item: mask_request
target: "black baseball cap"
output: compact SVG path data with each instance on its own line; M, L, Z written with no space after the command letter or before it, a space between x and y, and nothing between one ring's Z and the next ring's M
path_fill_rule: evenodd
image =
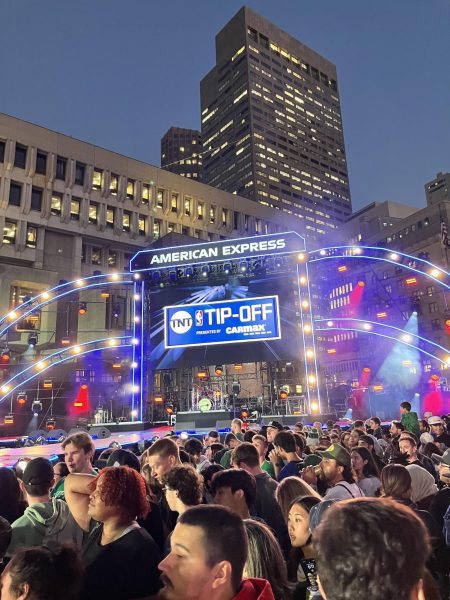
M28 486L33 485L42 485L50 483L54 479L54 475L52 463L44 457L39 457L30 461L25 468L23 475L23 483Z
M109 467L127 466L134 469L140 473L140 464L139 460L135 454L128 450L122 449L118 449L112 452L107 461L106 466Z
M267 424L267 428L273 428L278 430L281 431L283 430L283 425L279 422L275 420L272 420Z

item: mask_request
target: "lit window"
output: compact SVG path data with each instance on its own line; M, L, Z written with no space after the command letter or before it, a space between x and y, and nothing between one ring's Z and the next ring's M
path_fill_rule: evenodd
M122 223L122 227L123 231L130 231L131 223L131 213L127 211L125 211L123 212Z
M184 212L185 216L190 216L191 214L191 199L189 198L185 198L184 203Z
M171 197L171 212L176 213L178 209L178 194L172 194Z
M139 235L145 235L146 233L146 218L143 216L139 215L138 222Z
M135 184L134 180L128 179L127 183L127 187L126 192L127 198L132 199L134 198L134 184Z
M6 244L14 244L16 239L17 227L17 223L10 221L6 221L5 219L5 222L3 230L3 243Z
M37 236L37 227L28 225L27 227L26 234L26 246L30 248L36 248Z
M160 189L157 191L157 195L156 202L157 208L163 208L164 190Z
M227 209L223 208L222 209L222 225L226 225L227 223L228 213Z
M92 181L92 188L95 190L101 190L102 187L103 171L98 169L94 169Z
M111 207L108 206L106 212L106 226L109 228L113 228L114 226L115 208Z
M71 201L70 208L70 219L73 220L79 220L80 216L80 200L76 199L72 199Z
M62 199L61 195L54 193L53 192L51 199L51 214L57 216L61 215L62 205Z
M215 208L216 207L212 206L209 211L210 220L210 224L214 224L215 222Z
M142 203L146 205L148 205L150 201L150 185L148 184L143 184L142 189Z
M108 253L108 265L109 267L113 267L117 265L117 252L112 250L109 250Z
M93 224L97 224L98 220L98 204L94 202L91 201L89 205L89 214L88 218L89 222Z
M197 216L199 220L203 220L204 216L204 204L199 202L197 208Z
M168 233L171 233L175 231L176 227L177 226L173 223L168 223L167 229Z
M117 195L118 191L118 186L119 176L116 174L111 173L110 189L110 193L114 195Z
M101 265L101 257L102 259L101 252L101 248L95 247L92 248L91 259L91 263L95 265Z
M153 226L153 236L155 240L159 239L161 234L161 223L159 220L155 220Z

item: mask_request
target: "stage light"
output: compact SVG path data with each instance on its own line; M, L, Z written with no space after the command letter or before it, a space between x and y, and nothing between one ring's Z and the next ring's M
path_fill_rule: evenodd
M102 290L100 293L100 297L106 299L108 299L110 296L110 294L108 290Z
M242 260L244 261L240 261L239 266L239 270L244 273L245 272L246 272L248 267L247 262L248 261Z
M280 400L284 401L287 400L288 396L288 391L284 389L280 389L278 396Z
M310 324L305 324L303 328L304 332L306 333L310 333L312 329Z
M112 364L112 368L115 369L121 369L122 365L120 362L116 362Z
M308 378L308 382L312 385L314 385L316 383L316 379L315 375L310 375Z
M28 337L28 344L29 346L33 346L37 345L38 341L38 334L34 333L30 333Z
M17 312L13 311L11 311L7 316L7 317L9 320L13 320L17 318Z
M342 273L342 272L346 272L348 269L348 267L344 265L340 265L342 266L339 266L337 270Z
M448 356L445 358L445 362L448 364L450 364L450 356Z
M113 273L109 275L110 279L113 279L111 280L115 281L119 280L119 275L117 273Z
M370 373L371 371L372 370L368 367L365 367L361 370L365 373Z
M69 346L71 343L71 341L69 337L62 337L60 342L62 346Z
M56 422L54 418L50 418L46 420L46 430L49 431L55 430L56 426Z
M410 277L412 278L407 278L405 281L406 285L410 286L412 285L416 285L417 283L417 278L415 277Z
M327 353L330 354L336 354L337 352L338 351L334 348L329 348L331 349L327 349Z
M177 274L176 270L169 270L169 280L173 282L177 280Z
M319 406L318 402L314 401L312 401L310 405L312 413L313 412L317 412L319 410Z
M167 404L165 407L165 411L168 416L169 414L169 416L174 414L174 408L172 404Z
M187 278L191 278L192 277L194 273L194 269L191 267L186 267L185 271L185 275Z
M365 287L365 285L366 285L364 281L358 281L357 285L360 287Z
M132 362L130 366L131 366L132 369L136 369L138 367L138 363L136 362Z
M362 254L362 249L359 247L355 247L351 249L353 250L353 254L358 255Z
M319 256L325 256L327 254L326 251L327 250L322 249L319 254L321 255Z
M307 278L305 276L301 276L299 279L299 283L302 285L305 285L307 282Z
M85 281L81 279L75 281L75 285L78 287L81 287L85 285Z
M402 362L402 366L403 366L407 367L412 365L412 361L410 360L403 360Z
M306 261L307 257L307 254L303 252L302 252L297 255L297 259L299 262L303 262Z
M242 363L235 363L234 365L234 369L237 370L242 370L243 366Z
M9 364L10 362L11 356L11 352L9 348L7 347L6 347L1 351L0 360L0 364L5 365Z
M140 317L138 316L134 316L133 320L135 324L136 323L139 323L140 321Z
M88 388L87 384L82 384L80 387L81 390L87 390Z
M388 316L386 311L376 312L376 317L379 319L383 319L388 317L386 316Z
M197 372L197 377L200 379L206 379L207 375L207 371L206 368L201 367Z
M109 340L108 341L108 345L112 347L117 345L117 340L113 338Z
M39 415L41 413L42 409L42 403L39 401L35 401L32 403L31 410L32 412L35 417Z
M132 338L131 340L131 344L134 345L138 345L139 343L139 339L137 338Z
M26 404L27 400L27 394L23 392L19 392L17 395L17 401L18 405L23 406Z
M74 354L78 354L82 352L82 347L78 346L74 346L72 350Z
M389 257L392 261L396 261L399 260L400 257L399 256L397 253L390 253Z
M306 356L308 359L312 359L314 356L314 351L311 349L307 349L306 352Z
M13 414L7 414L6 416L5 414L3 421L4 425L7 425L14 424L14 418Z
M53 383L51 379L48 379L43 381L43 388L46 389L53 389Z
M373 391L376 392L380 392L384 391L384 385L380 384L375 384L377 385L373 385Z
M139 301L141 298L140 294L134 294L133 298L134 298L135 301Z
M450 319L449 319L445 321L445 327L446 333L450 334Z
M135 384L136 385L132 385L131 390L134 393L138 393L140 388L139 387L139 386Z
M1 388L1 392L6 394L7 393L10 391L11 387L10 385L5 385Z
M130 411L130 415L133 419L134 418L138 416L138 410L134 409Z
M51 296L50 295L48 292L44 292L43 294L42 292L42 299L46 300L50 299Z
M45 369L46 365L45 361L41 361L37 363L36 368L36 369L41 370Z
M87 312L87 303L85 302L80 302L79 305L78 313L81 315L85 315Z
M302 306L305 310L306 309L309 307L309 302L307 300L303 300L302 302Z
M223 366L221 365L216 365L215 368L215 375L219 377L223 376Z
M363 323L362 328L367 331L370 331L372 329L372 325L369 323Z
M244 422L249 418L250 414L248 409L243 407L240 414L241 418Z
M430 271L430 275L435 278L439 278L442 274L442 272L437 269L433 269Z
M135 280L139 280L141 276L139 273L134 273L133 277Z
M409 343L413 341L413 338L411 334L405 334L401 336L402 341Z
M334 323L333 321L327 321L327 326L329 327L333 327Z
M437 374L433 374L430 379L434 382L440 381L438 380L440 379L439 376Z
M159 271L154 271L152 274L152 280L156 282L160 281L161 277L161 272Z
M164 399L162 395L155 395L154 398L154 403L159 404L163 403Z

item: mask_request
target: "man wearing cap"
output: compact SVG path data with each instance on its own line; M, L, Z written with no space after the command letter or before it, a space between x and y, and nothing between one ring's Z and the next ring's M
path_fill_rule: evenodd
M319 476L320 479L326 481L328 488L323 499L330 500L339 500L353 498L363 497L364 494L356 483L352 474L350 453L340 444L333 444L327 450L315 452L322 458L320 465L321 472ZM317 485L317 477L312 467L308 467L303 470L302 475L304 480L312 485Z
M266 434L268 442L273 444L273 442L277 433L283 430L283 425L279 422L275 420L271 420L267 425L267 430Z
M441 444L446 448L450 448L450 434L446 432L444 426L443 422L441 418L437 416L429 417L428 422L429 426L434 439L434 443Z
M12 537L7 552L7 556L13 556L20 548L45 545L51 548L66 543L74 544L81 548L83 533L72 516L66 503L62 500L50 497L50 490L55 482L52 464L45 458L39 457L30 461L25 468L20 486L22 491L26 497L28 504L23 516L12 523Z
M443 486L434 497L431 503L429 511L435 519L442 529L444 521L444 516L450 504L450 449L446 450L442 456L434 453L431 456L434 463L436 464L439 480Z

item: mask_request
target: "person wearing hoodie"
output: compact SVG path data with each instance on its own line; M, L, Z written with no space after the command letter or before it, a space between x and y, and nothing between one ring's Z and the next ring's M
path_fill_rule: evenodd
M39 457L30 461L25 468L20 485L27 499L28 505L22 517L12 523L12 537L6 555L11 557L24 547L45 546L53 549L62 544L72 544L81 549L83 533L72 516L66 503L62 500L50 497L50 491L55 482L52 464L46 458Z
M163 586L159 596L164 600L274 600L274 596L268 580L256 578L242 578L248 554L248 541L243 521L239 516L226 507L214 505L201 505L189 509L180 516L171 538L171 553L159 564Z
M419 438L421 434L418 417L417 413L411 411L411 404L405 401L400 404L401 423L404 425L405 430L415 434Z

